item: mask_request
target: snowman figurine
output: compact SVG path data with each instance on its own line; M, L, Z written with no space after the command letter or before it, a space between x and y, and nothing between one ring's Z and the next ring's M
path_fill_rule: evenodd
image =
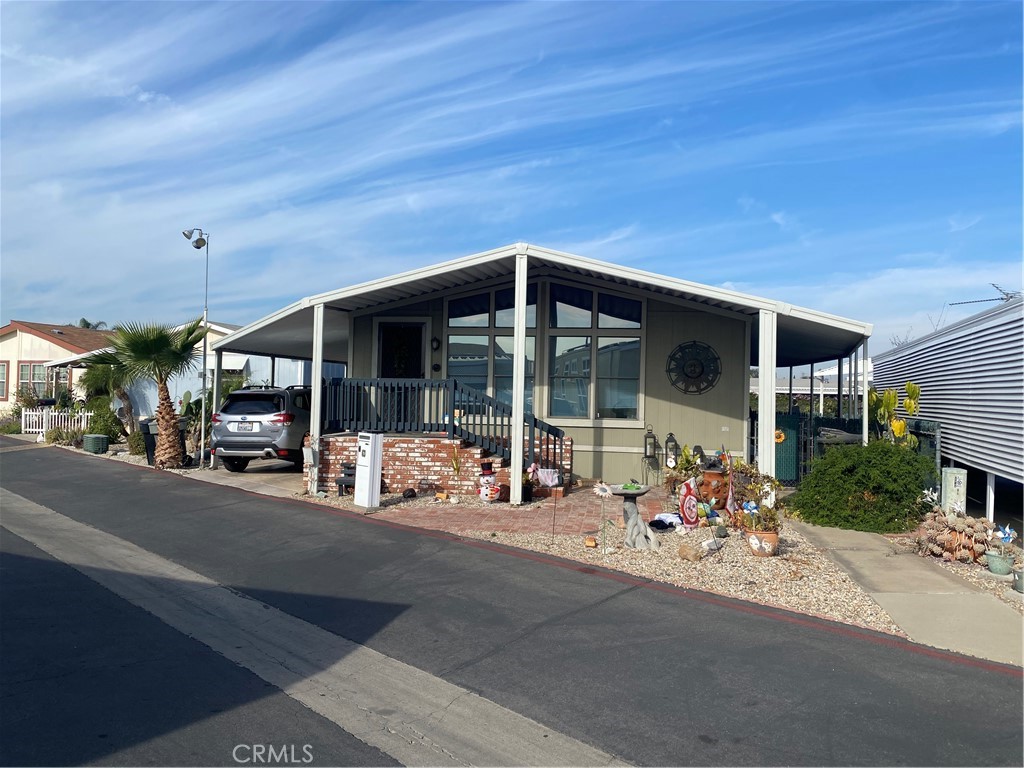
M493 502L498 500L500 493L500 487L497 483L497 479L493 469L493 462L487 461L481 463L481 473L479 479L479 486L478 493L481 499L486 502Z

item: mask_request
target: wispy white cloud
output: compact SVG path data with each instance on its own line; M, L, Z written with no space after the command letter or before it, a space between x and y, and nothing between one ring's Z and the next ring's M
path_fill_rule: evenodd
M950 233L965 231L973 227L981 221L983 217L980 215L964 215L959 213L949 217L948 221Z
M1 54L3 312L46 321L70 294L85 305L73 313L115 321L157 312L171 320L196 303L196 255L175 234L187 225L210 228L213 275L245 274L246 281L213 280L210 304L228 313L222 320L246 322L300 296L520 239L594 256L710 282L753 277L764 294L791 270L825 270L829 259L857 260L867 273L893 256L882 235L897 238L903 265L911 251L1006 258L1020 217L992 215L991 200L936 196L935 184L915 193L913 212L893 202L912 170L905 157L970 158L1013 146L1021 125L1017 45L987 45L1007 25L989 23L976 43L963 35L964 10L951 4L849 7L828 14L813 5L705 4L146 4L4 3ZM976 78L959 73L955 92L934 75L930 88L883 92L905 72L935 74L956 55L983 62ZM987 5L968 17L972 24L1000 13ZM843 98L859 77L870 85ZM38 279L42 260L50 266L48 281ZM998 176L993 198L1011 182ZM925 239L957 233L956 243Z

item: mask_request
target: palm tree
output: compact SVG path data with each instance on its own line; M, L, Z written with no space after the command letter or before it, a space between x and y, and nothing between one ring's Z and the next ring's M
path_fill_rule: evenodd
M128 382L125 381L123 368L109 364L103 364L90 362L86 369L77 381L86 391L88 397L98 394L110 397L117 397L120 401L124 410L123 425L126 433L130 435L137 429L133 405L127 392Z
M107 323L103 321L92 322L83 317L77 322L77 327L84 329L99 330L107 329ZM68 325L76 325L73 323L68 323Z
M195 349L205 336L206 330L202 325L202 319L198 318L177 329L165 325L129 323L119 327L110 341L112 350L95 356L93 362L111 365L126 385L140 379L150 379L156 381L158 392L158 405L156 414L158 430L154 461L157 469L180 467L183 459L178 434L178 416L175 412L168 388L168 379L193 368L197 362Z

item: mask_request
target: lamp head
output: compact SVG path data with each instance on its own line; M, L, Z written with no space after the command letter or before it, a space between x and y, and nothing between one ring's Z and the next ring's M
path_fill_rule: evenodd
M189 229L181 231L183 235L186 239L191 240L195 231L194 229Z
M207 242L206 238L201 235L195 239L192 244L195 249L199 250L206 246Z

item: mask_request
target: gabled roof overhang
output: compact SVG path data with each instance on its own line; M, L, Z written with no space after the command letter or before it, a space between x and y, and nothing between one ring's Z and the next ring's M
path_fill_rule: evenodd
M837 359L851 354L871 333L872 325L760 297L670 277L523 243L519 243L408 272L304 298L229 335L211 345L216 350L312 360L313 306L322 305L328 313L324 325L324 361L346 362L352 314L411 300L425 299L477 285L514 278L516 255L527 255L531 277L547 275L627 288L657 298L709 308L752 320L752 365L757 365L758 314L763 310L778 313L778 366L792 366Z

